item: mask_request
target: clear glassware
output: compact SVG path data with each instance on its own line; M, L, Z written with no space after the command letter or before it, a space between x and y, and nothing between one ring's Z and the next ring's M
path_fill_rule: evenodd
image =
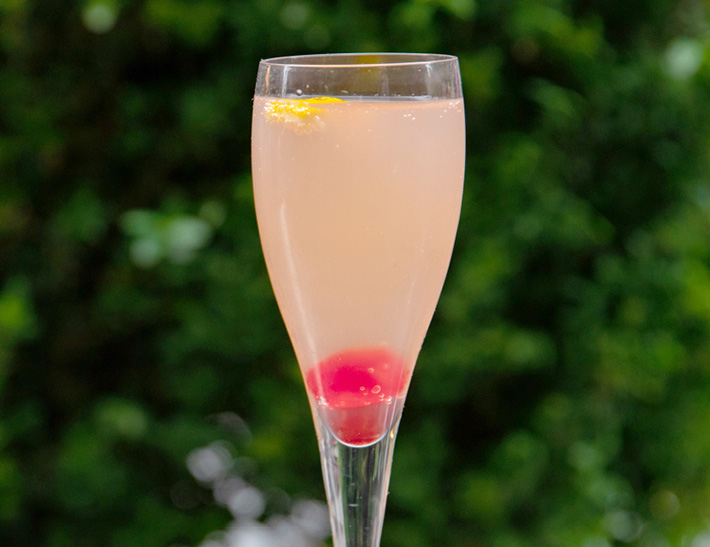
M293 56L261 61L255 91L252 136L252 160L255 206L262 245L272 285L302 372L317 432L335 547L379 547L395 438L412 372L444 283L460 214L465 156L465 123L458 60L446 55L378 53Z

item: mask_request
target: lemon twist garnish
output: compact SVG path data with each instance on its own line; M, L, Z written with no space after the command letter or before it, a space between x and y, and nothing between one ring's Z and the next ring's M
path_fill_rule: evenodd
M313 105L345 102L341 99L330 97L314 97L316 98L292 99L277 99L269 101L264 108L264 115L268 121L283 124L287 127L301 133L307 133L322 127L322 121L317 114L324 110Z

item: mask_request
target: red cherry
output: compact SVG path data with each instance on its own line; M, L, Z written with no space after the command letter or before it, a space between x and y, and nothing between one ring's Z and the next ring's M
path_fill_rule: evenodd
M393 402L396 397L404 394L409 378L409 374L401 358L386 348L362 348L349 350L332 355L311 368L306 375L306 386L318 403L321 414L333 433L343 442L350 444L368 444L379 439L391 425L394 410Z

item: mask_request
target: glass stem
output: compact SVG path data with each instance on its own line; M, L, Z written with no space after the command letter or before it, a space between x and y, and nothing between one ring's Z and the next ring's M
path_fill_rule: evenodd
M359 447L352 446L341 443L333 435L325 424L319 423L319 446L325 486L329 507L334 547L379 547L389 483L393 452L399 420L396 420L391 430L378 441L370 445Z

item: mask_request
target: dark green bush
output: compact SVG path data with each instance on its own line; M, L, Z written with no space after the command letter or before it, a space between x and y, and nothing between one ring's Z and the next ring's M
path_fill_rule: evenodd
M390 546L699 546L708 543L710 469L710 73L706 1L610 0L345 0L199 0L0 0L0 544L61 546L196 545L233 518L188 465L191 453L210 446L266 496L265 516L288 513L294 500L323 497L315 438L298 370L265 273L255 224L249 175L250 101L258 60L273 55L327 51L440 51L460 56L466 98L468 155L464 208L450 275L417 368L398 440L383 544Z

